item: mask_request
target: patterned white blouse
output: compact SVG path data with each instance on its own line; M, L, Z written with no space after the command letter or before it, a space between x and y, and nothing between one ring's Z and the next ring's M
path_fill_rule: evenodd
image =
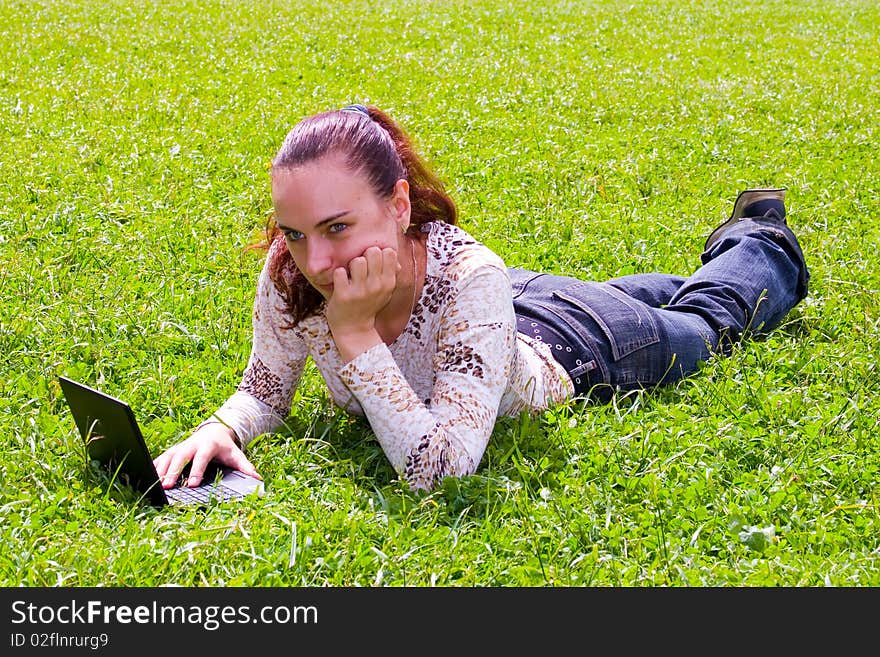
M457 226L441 223L424 224L427 252L426 281L411 318L399 337L391 345L379 344L345 364L339 354L322 310L291 328L282 300L264 266L259 278L253 312L253 344L249 361L238 389L214 414L209 421L220 421L235 430L243 446L256 436L278 429L287 416L308 357L312 358L328 387L334 402L346 411L366 416L388 460L412 488L432 489L443 477L472 474L480 462L499 415L515 416L523 410L539 411L573 396L574 388L566 370L555 360L546 345L517 333L510 281L504 261Z

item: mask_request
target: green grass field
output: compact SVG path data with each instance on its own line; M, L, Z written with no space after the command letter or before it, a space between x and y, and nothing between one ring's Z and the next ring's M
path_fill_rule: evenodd
M879 275L880 166L876 155L880 78L879 6L872 0L593 2L337 2L8 0L0 4L0 441L0 584L32 586L827 586L880 586ZM573 402L538 416L501 419L478 473L428 494L411 493L395 476L366 423L333 410L315 369L308 369L286 430L254 441L248 454L267 481L265 498L200 510L152 509L94 475L56 381L59 373L78 378L131 403L154 454L184 437L236 388L250 351L250 311L261 256L244 248L257 239L271 209L267 166L288 129L302 116L353 102L376 103L406 126L459 202L462 225L513 265L598 280L643 270L689 274L709 231L728 214L739 189L786 185L789 222L800 237L812 272L811 294L768 339L747 344L672 389L619 396L606 407Z

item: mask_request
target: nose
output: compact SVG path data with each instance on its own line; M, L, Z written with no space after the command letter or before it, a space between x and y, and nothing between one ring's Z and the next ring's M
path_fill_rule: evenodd
M306 246L305 259L304 265L301 269L308 278L317 278L323 273L330 269L332 264L331 251L323 240L319 239L309 240Z

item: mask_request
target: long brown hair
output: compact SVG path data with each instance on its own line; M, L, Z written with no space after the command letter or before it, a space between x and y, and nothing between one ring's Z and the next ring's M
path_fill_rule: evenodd
M363 173L378 196L389 199L398 180L405 179L410 185L411 218L407 234L417 236L422 225L429 222L457 223L457 208L451 197L446 193L443 183L415 150L411 139L395 121L375 106L352 105L345 108L316 114L303 119L290 130L272 163L272 170L297 167L330 154L341 154L351 171ZM271 279L284 300L286 312L291 316L291 327L317 312L324 300L320 293L311 286L295 265L272 214L265 228L265 241L253 247L268 249L268 270Z

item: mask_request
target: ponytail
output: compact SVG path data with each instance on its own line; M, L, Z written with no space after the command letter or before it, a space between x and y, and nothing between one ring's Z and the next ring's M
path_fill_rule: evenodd
M417 154L410 138L386 113L374 106L368 107L369 117L389 134L394 143L396 151L403 165L410 188L411 215L410 234L418 234L419 228L422 224L434 221L457 225L457 209L455 203L446 192L443 183L430 168L423 158Z

